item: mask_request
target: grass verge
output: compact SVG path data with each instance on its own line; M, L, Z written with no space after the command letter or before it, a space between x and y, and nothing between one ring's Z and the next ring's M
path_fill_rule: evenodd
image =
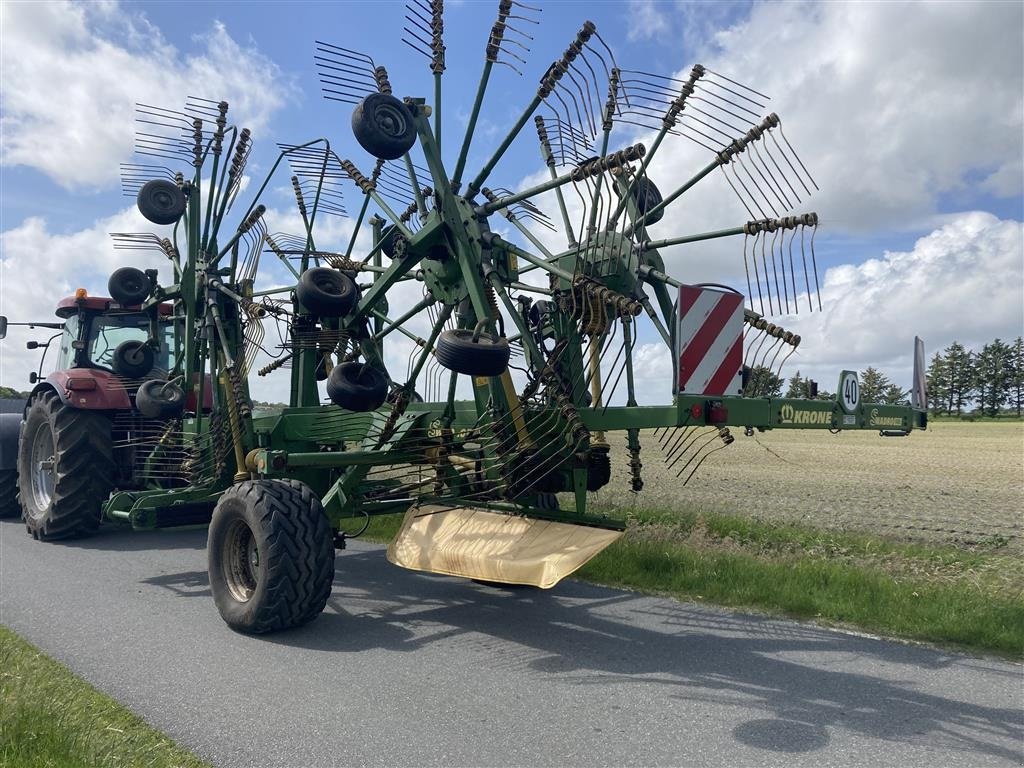
M1005 552L1005 541L997 539L969 548L921 545L877 537L822 530L803 525L773 523L719 514L648 510L631 515L626 536L578 571L577 577L596 583L740 608L750 608L830 624L851 626L879 634L956 646L1016 658L1024 658L1024 565L1019 557ZM376 518L367 532L370 538L387 542L397 529L401 518Z
M107 696L73 675L66 667L43 654L6 627L0 626L0 763L7 768L56 768L144 766L155 768L208 768L207 764L174 744L171 740Z

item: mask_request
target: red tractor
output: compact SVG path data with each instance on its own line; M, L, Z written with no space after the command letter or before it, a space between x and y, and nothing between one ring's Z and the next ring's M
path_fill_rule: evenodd
M103 519L103 506L113 491L173 486L177 478L134 461L140 444L159 439L164 426L194 407L175 380L175 367L180 367L181 331L172 304L163 303L142 311L135 297L149 292L153 276L131 267L114 272L109 287L117 299L89 296L83 288L57 304L56 314L63 322L11 323L60 331L44 342L28 341L28 349L43 348L38 371L29 375L33 387L22 414L0 414L0 517L21 515L31 536L49 541L85 535L95 530ZM208 510L183 510L178 524L208 520ZM45 378L41 377L47 351L57 342L55 367ZM8 319L0 317L0 339L6 335Z

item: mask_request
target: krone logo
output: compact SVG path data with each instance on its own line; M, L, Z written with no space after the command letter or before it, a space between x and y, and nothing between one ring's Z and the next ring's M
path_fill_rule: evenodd
M902 417L894 417L880 416L877 408L871 410L869 418L869 422L870 426L903 426L903 421Z
M781 422L785 424L815 424L826 425L831 423L832 417L831 411L803 410L796 410L792 405L786 404L780 407L780 414Z

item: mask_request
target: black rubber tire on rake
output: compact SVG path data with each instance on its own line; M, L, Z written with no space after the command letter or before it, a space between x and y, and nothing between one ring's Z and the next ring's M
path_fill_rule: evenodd
M638 213L641 217L662 202L663 198L657 186L647 177L643 176L634 181L630 193L637 207ZM645 226L655 224L664 217L664 208L645 220Z
M446 368L465 375L490 377L501 375L507 369L510 358L510 348L506 339L493 337L486 333L481 333L476 341L473 340L474 332L470 330L458 329L452 329L441 332L435 346L435 355L438 362Z
M99 527L102 517L101 505L108 497L115 484L116 468L113 455L110 419L103 414L74 408L63 403L55 392L47 391L36 395L30 402L19 447L18 468L18 488L23 520L30 535L44 541L81 537L92 533ZM49 430L53 441L52 489L47 500L33 487L34 472L46 471L32 466L33 444L41 430Z
M155 354L153 349L147 342L139 340L129 340L118 345L114 352L112 366L114 372L126 378L136 379L145 376L153 369Z
M136 394L135 403L137 410L145 417L155 419L167 419L180 416L184 409L186 397L183 389L175 383L154 379L145 382L139 388Z
M183 192L176 183L165 179L154 179L142 186L137 195L137 206L141 214L150 222L161 225L167 225L174 224L186 210L186 199Z
M19 516L21 512L18 500L18 477L16 469L0 470L0 519L4 519L13 518Z
M372 155L382 160L394 160L401 157L412 148L416 141L416 130L412 113L403 102L390 94L378 93L370 93L356 106L352 116L352 127L353 133L359 144Z
M342 317L352 309L358 297L358 289L351 278L339 271L328 267L314 267L303 272L296 287L296 294L299 301L309 312L321 317Z
M385 374L378 369L368 364L352 361L335 366L328 377L326 387L327 393L333 403L349 411L364 412L375 410L385 403L388 395L389 382Z
M292 479L243 481L222 493L214 511L208 533L208 562L210 586L217 608L225 622L234 630L249 634L261 634L299 626L309 622L321 613L330 595L334 577L334 543L330 526L319 499L307 485Z
M133 267L122 267L113 272L108 281L108 290L112 299L118 303L127 306L135 306L140 304L148 298L153 288L152 280L143 271Z

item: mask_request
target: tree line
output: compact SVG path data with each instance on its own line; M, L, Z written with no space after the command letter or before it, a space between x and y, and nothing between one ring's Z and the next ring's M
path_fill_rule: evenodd
M1008 410L1020 417L1024 408L1024 342L1020 336L1009 344L997 338L976 351L965 348L960 342L954 342L943 351L935 353L927 370L927 383L930 409L933 414L960 415L976 410L984 416L996 416ZM798 371L788 380L763 367L751 369L744 395L755 397L833 399L835 395L820 388ZM900 405L909 403L910 392L892 382L886 374L872 366L859 372L860 402Z
M1024 341L1019 335L1013 342L1007 343L998 338L986 344L978 351L968 349L958 342L954 342L942 352L936 352L929 365L927 375L931 411L936 414L958 415L975 410L986 416L996 416L1005 409L1020 417L1024 408Z

